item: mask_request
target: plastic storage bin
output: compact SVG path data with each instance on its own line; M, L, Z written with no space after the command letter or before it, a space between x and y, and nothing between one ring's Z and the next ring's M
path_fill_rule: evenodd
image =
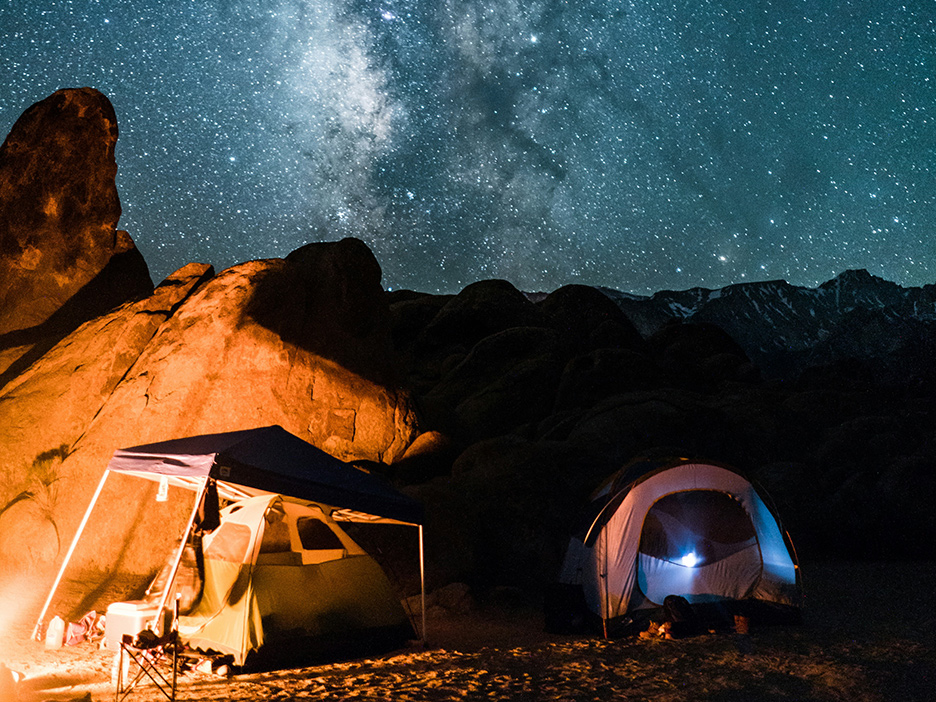
M128 634L134 636L146 628L148 624L156 619L159 611L158 605L142 601L115 602L109 605L106 612L105 629L105 647L111 650L119 650L119 646L123 636Z

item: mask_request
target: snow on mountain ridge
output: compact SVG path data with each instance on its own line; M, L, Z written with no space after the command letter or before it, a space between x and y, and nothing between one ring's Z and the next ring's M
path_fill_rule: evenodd
M918 288L906 288L873 275L864 270L848 270L815 288L792 285L782 280L735 284L719 289L694 288L686 291L660 291L647 298L624 297L615 291L603 290L628 316L642 334L648 336L668 322L675 320L718 325L737 341L754 361L769 365L778 358L807 353L828 339L845 320L856 312L873 313L879 324L889 323L895 325L907 320L936 322L936 284Z

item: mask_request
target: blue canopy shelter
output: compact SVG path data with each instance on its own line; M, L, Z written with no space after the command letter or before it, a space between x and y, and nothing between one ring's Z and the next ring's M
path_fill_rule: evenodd
M254 571L291 566L295 569L256 582L291 580L308 583L336 579L334 573L361 569L350 556L369 559L337 525L338 521L398 524L418 526L422 608L420 637L425 637L425 606L423 528L423 506L395 489L382 478L331 456L276 425L253 429L188 437L117 450L108 464L56 578L37 622L37 632L110 472L121 473L158 482L162 490L170 485L194 491L195 500L182 541L205 520L234 519L230 509L218 511L217 497L230 504L276 496L281 499L264 501L257 520L251 522L244 552L239 555L237 568ZM319 548L314 554L307 540L312 521L319 530L326 528L335 533L329 554ZM157 611L164 611L183 557L181 547L168 567L167 579ZM270 524L275 515L287 516L293 546L286 530L277 547ZM211 564L210 542L206 539L206 564ZM299 514L290 502L314 511ZM222 566L223 557L214 563L217 572L233 566ZM347 610L350 606L346 598L333 606ZM222 536L217 536L215 551L222 552ZM343 588L331 586L329 591L340 594ZM365 571L373 573L376 566L364 565ZM223 577L237 577L236 569ZM245 613L248 619L257 613Z

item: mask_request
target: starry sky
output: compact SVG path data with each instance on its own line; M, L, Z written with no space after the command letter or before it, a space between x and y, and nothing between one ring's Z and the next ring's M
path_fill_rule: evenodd
M568 283L601 285L637 293L775 279L812 287L852 267L910 286L936 282L936 13L932 0L606 0L287 0L0 0L0 129L5 136L23 110L60 88L90 86L106 93L116 108L120 130L117 183L123 209L119 227L130 232L157 282L189 261L209 262L219 270L241 261L285 255L307 242L358 236L371 247L383 267L385 288L454 293L477 279L504 278L527 291L548 291Z

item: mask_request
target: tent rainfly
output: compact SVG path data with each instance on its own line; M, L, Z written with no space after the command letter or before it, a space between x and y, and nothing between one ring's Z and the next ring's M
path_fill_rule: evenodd
M190 612L180 618L180 637L196 648L232 654L237 665L265 644L289 644L289 637L342 638L342 626L374 633L409 626L382 570L338 525L340 521L413 525L418 527L422 592L421 639L425 637L425 605L422 506L379 478L333 457L276 425L254 429L190 437L117 450L109 463L67 553L35 626L39 630L59 583L110 473L122 473L195 491L196 498L181 544L188 543L214 493L230 504L218 513L219 525L203 536L203 584ZM179 548L164 568L162 593L156 612L164 611L183 565L184 548Z
M604 631L619 630L661 606L667 595L680 595L695 605L760 613L795 619L801 607L801 583L794 549L774 510L750 481L728 466L682 459L664 461L638 461L613 474L593 496L580 530L571 538L559 578L562 587L580 587L588 613L601 620Z

